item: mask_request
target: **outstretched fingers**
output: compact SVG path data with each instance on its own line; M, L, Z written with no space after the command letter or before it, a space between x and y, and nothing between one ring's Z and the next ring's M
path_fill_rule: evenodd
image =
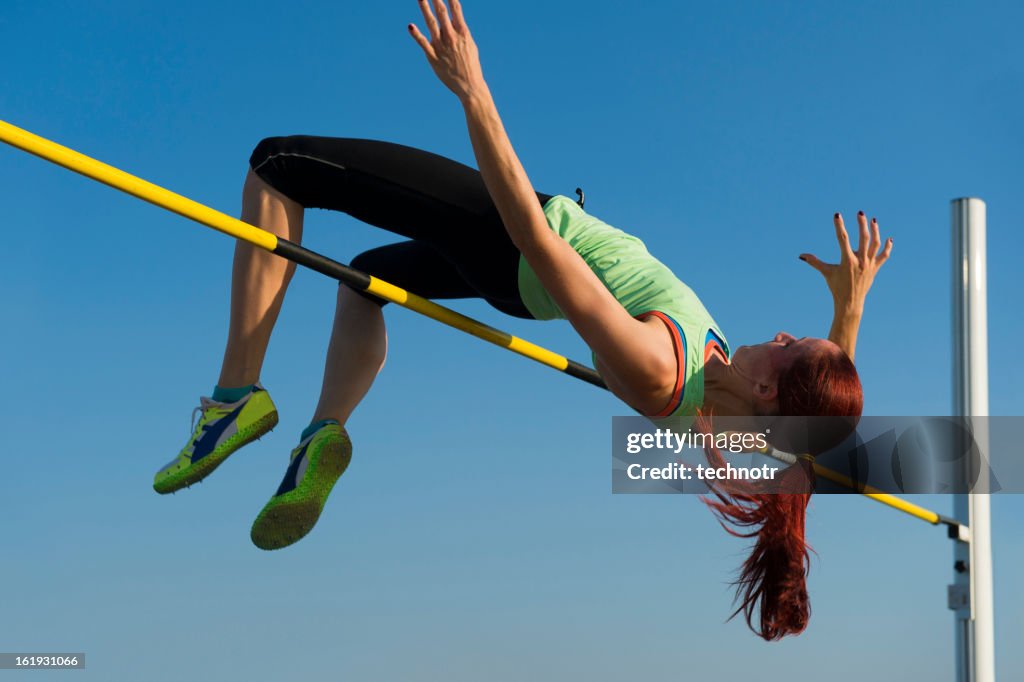
M877 256L881 242L880 233L878 223L876 218L872 218L870 226L871 228L871 235L867 250L869 257L874 258Z
M845 227L844 222L840 213L834 213L834 224L837 240L840 247L842 262L846 262L853 259L854 253L851 247L849 237Z
M451 7L452 23L457 32L465 33L469 30L465 20L462 7L460 0L450 0Z
M433 13L427 0L419 0L419 5L429 32L431 41L439 40L441 35L438 22Z
M875 259L877 266L880 267L888 260L891 254L893 246L893 238L891 237L886 240L885 245L881 252Z
M805 253L799 256L801 260L805 261L809 265L823 275L827 276L831 269L836 267L835 265L823 262L813 254Z
M440 29L440 33L443 38L449 39L453 36L454 31L447 7L443 0L433 0L434 7Z
M420 31L414 24L409 24L408 29L415 42L421 47L430 61L436 60L436 54L430 42Z
M863 211L859 211L857 216L859 231L859 241L856 253L861 261L868 255L870 237L867 218Z
M891 237L886 240L883 248L880 231L877 219L873 218L871 223L872 231L872 235L871 244L868 251L868 256L872 258L877 268L886 262L891 254L893 246L893 238Z

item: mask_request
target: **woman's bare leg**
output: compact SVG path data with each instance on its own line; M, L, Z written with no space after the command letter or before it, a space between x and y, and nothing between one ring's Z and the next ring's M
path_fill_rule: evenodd
M334 419L344 425L355 408L367 393L385 361L387 349L387 338L382 310L380 306L357 294L346 286L339 286L336 314L326 360L321 396L312 421Z
M236 246L233 268L229 334L218 385L225 387L244 386L258 381L271 334L280 311L287 288L295 269L295 264L240 240ZM371 386L385 359L387 342L381 307L356 294L343 284L339 288L336 315L326 362L322 393L313 421L330 418L343 424ZM274 189L250 170L243 191L242 220L297 243L301 242L304 207Z
M229 333L218 385L226 388L245 386L258 381L271 334L279 314L287 287L294 272L295 264L243 241L237 241L233 265ZM273 188L249 169L244 185L241 220L297 243L301 242L303 222L303 207Z

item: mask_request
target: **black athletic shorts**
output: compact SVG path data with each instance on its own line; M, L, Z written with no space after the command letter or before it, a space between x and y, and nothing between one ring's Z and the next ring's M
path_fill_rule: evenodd
M362 221L408 238L409 240L365 251L351 261L352 267L430 299L482 298L505 314L532 319L521 299L518 287L519 252L508 235L479 172L461 163L418 149L387 142L358 139L307 136L269 137L259 143L249 159L252 169L263 181L304 207L342 211ZM383 305L383 299L360 292L363 296ZM551 196L538 193L538 202L545 203Z

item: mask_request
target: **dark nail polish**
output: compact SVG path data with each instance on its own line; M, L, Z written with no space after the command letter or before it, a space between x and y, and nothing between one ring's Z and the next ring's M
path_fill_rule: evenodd
M801 255L802 256L798 256L799 259L806 262L806 258L805 257Z
M840 217L840 213L838 212L837 211L834 215L834 218L837 219Z
M863 211L858 211L858 216L864 217L863 216L865 215Z

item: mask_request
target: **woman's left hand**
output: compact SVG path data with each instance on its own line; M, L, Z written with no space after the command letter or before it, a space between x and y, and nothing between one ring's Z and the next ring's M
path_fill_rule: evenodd
M832 294L837 311L859 311L863 306L867 294L878 271L890 256L893 245L893 238L887 239L883 247L877 220L872 219L870 229L865 214L861 211L858 215L859 233L859 243L856 252L852 248L841 215L836 213L834 217L834 225L840 249L840 264L825 263L812 254L801 254L800 258L817 270L823 275Z
M418 0L431 38L424 36L414 24L409 24L408 29L413 38L423 50L429 63L440 80L462 101L486 90L477 48L465 21L460 0L451 0L451 17L443 0ZM430 1L434 6L434 12L430 6Z

